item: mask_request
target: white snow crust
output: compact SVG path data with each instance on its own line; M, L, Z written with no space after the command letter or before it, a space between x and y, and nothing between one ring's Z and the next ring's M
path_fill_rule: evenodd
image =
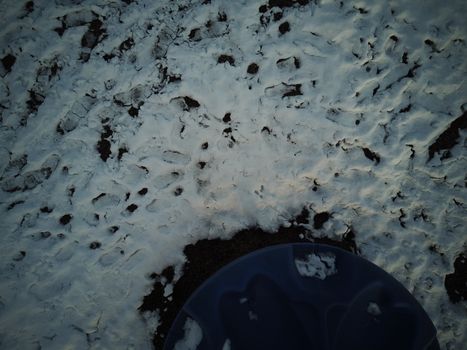
M284 8L281 19L274 21L271 9L269 23L261 24L258 8L268 1L134 0L34 0L30 11L24 1L0 0L0 59L15 56L14 65L0 61L0 349L150 349L158 315L147 315L151 329L137 310L151 286L150 274L184 262L183 247L200 239L232 236L236 231L256 225L269 232L286 225L306 206L311 212L310 224L303 224L314 235L340 239L351 225L361 255L389 272L417 298L435 324L442 349L461 350L467 343L467 302L451 303L444 287L444 276L453 271L453 260L466 249L466 132L462 129L448 159L437 153L428 161L428 147L466 107L467 3L462 0L362 1L311 0L308 5ZM325 211L333 214L322 228L314 229L312 214ZM96 147L110 145L109 157L104 162ZM291 29L282 35L277 28L287 20ZM230 55L235 62L217 63L221 55ZM246 71L252 62L260 67L255 75ZM369 159L362 149L369 149L379 158Z
M194 350L198 347L202 340L203 335L201 327L191 318L187 318L184 327L185 334L183 339L179 340L175 345L174 350Z
M336 266L336 257L332 254L321 254L310 254L306 256L306 259L295 259L295 264L298 271L301 276L308 277L315 277L322 280L326 279L327 277L335 274L338 272Z

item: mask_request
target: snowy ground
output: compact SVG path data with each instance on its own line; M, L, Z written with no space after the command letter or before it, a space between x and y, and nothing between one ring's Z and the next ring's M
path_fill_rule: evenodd
M271 232L300 213L304 206L313 213L328 212L331 216L320 229L305 225L315 236L341 237L351 225L361 255L388 271L411 291L434 321L442 349L462 349L467 342L467 301L451 302L444 284L445 276L454 272L455 259L461 267L466 249L466 74L467 6L465 1L303 1L280 9L294 1L250 1L50 0L19 1L1 0L0 5L0 123L0 349L62 349L66 348L149 349L158 317L144 320L137 310L151 286L150 274L184 262L183 247L200 239L231 236L237 231L254 225Z

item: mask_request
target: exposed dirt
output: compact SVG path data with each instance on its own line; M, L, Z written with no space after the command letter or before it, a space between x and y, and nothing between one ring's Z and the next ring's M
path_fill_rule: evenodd
M439 153L443 150L449 151L458 143L460 134L459 133L459 129L467 129L467 111L464 111L462 115L457 118L452 122L450 124L445 131L441 133L435 141L429 146L428 150L429 156L428 161L432 159L435 153ZM445 159L450 157L450 155L446 153L443 158Z
M252 63L248 66L247 71L247 73L250 74L254 75L258 72L259 68L259 67L256 63Z
M462 300L467 300L467 260L464 254L460 254L456 259L454 263L454 272L445 276L445 287L447 291L449 298L452 303L456 303Z
M72 215L70 214L66 214L62 216L59 220L60 224L65 225L67 225L72 219Z
M104 130L101 132L101 136L99 141L97 143L96 148L101 158L104 162L110 157L111 153L111 144L109 140L107 139L109 138L113 135L113 131L109 125L103 125Z
M284 34L290 31L290 26L289 22L285 22L281 24L278 29L281 34Z
M186 95L183 99L189 111L192 108L196 108L200 106L199 102L192 98L187 96Z
M309 2L309 0L269 0L268 4L270 8L275 7L284 8L291 7L297 4L301 6L307 5Z
M378 163L379 165L380 160L380 156L376 153L372 151L368 148L363 147L362 150L366 158L367 158L375 162L377 166Z
M235 66L235 61L234 57L229 55L223 54L219 56L217 62L220 63L226 63L226 62L230 64L231 66Z
M320 238L315 237L302 226L294 225L290 227L280 227L277 232L272 233L266 232L258 228L245 229L235 234L231 240L211 239L201 240L185 247L184 252L188 261L183 268L183 274L178 281L174 281L174 267L170 266L166 268L159 274L154 273L151 277L155 281L151 293L145 296L142 304L139 309L141 312L150 311L157 311L160 316L160 322L153 339L154 348L162 349L167 334L178 313L190 295L208 278L221 268L236 259L253 251L273 245L289 243L302 243L313 242L333 245L354 253L358 252L355 241L355 234L350 227L340 241L324 237ZM309 219L309 210L305 208L292 222L299 223L307 223ZM330 213L320 213L315 215L314 222L319 226L330 218ZM164 296L165 285L173 283L173 293L169 296Z
M7 54L6 56L1 59L1 61L4 67L7 72L11 72L11 70L16 61L16 57L11 54Z
M327 212L322 212L315 214L313 220L313 227L316 229L320 229L323 227L324 223L328 221L331 217L331 215Z

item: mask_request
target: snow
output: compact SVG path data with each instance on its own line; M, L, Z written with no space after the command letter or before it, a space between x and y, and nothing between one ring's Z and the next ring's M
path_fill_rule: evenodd
M428 148L447 127L466 110L466 1L453 0L447 5L434 0L376 2L368 0L349 2L323 0L261 14L257 9L267 1L187 0L174 1L34 0L31 9L21 2L0 0L0 221L0 347L8 349L119 348L149 349L159 315L140 315L137 309L153 283L148 277L170 265L184 264L183 246L203 238L230 238L236 231L255 225L270 231L286 225L306 206L312 213L330 212L330 217L320 229L303 223L315 236L339 238L352 226L361 255L389 272L415 296L433 320L443 349L461 349L467 342L466 302L451 303L444 287L444 276L452 272L454 259L466 249L466 135L463 129L448 159L437 153L428 161ZM320 276L330 269L319 256L321 271L306 267ZM254 75L246 71L252 62L260 67ZM278 27L287 21L291 30L281 34ZM273 13L282 13L282 18L274 22Z
M174 350L196 350L201 341L203 336L201 328L193 319L187 318L184 327L185 333L184 338L178 341L177 342L174 347Z
M367 310L368 314L372 315L373 316L378 316L382 314L381 310L378 304L373 302L370 302L368 305Z
M325 254L311 254L307 255L305 260L301 259L295 259L295 264L298 271L301 276L308 277L314 277L323 280L330 276L335 274L338 272L336 266L336 258L334 254L329 253Z
M229 339L227 339L224 344L222 350L230 350L231 348L231 343Z

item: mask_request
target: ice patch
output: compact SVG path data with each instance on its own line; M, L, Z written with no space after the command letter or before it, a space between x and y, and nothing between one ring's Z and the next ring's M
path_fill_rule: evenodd
M295 264L298 271L301 276L308 277L315 277L323 280L329 276L336 274L337 270L335 264L335 255L330 253L312 254L307 255L305 260L299 259L295 259Z

